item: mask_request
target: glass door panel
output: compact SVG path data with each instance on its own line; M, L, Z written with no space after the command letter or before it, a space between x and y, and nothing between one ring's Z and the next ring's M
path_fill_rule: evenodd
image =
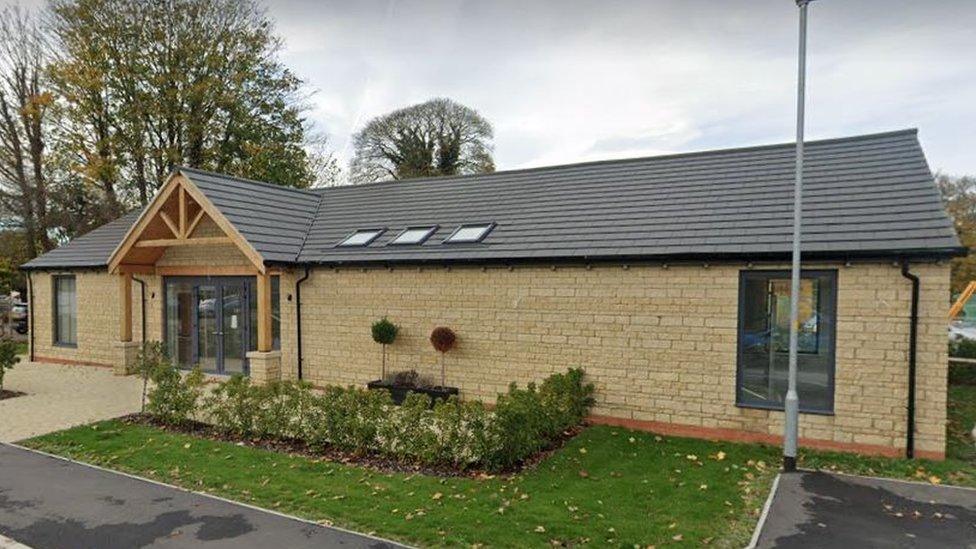
M221 289L222 372L226 373L245 373L245 345L248 332L246 328L247 294L244 284L225 285Z
M197 327L196 331L197 343L197 363L203 371L212 372L218 372L220 339L221 333L219 329L218 319L219 309L217 288L213 285L199 285L197 289L197 310L196 321Z
M168 281L166 285L166 347L168 355L175 363L182 367L190 367L194 365L193 354L193 333L195 306L193 285L185 281Z

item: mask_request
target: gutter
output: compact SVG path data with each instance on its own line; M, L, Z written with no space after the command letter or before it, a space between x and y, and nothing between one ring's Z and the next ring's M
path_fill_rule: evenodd
M907 420L906 431L906 458L910 459L914 458L915 450L915 442L916 388L918 313L920 280L918 276L909 272L909 259L903 259L901 273L903 277L911 281L912 285L910 316L909 351Z
M141 325L142 343L144 348L147 340L147 327L146 304L146 285L145 281L133 276L132 279L133 280L140 284L141 290Z
M296 327L297 349L297 374L298 380L303 380L303 356L302 333L301 298L301 284L307 280L310 276L310 267L306 264L303 277L297 280L295 284L296 314Z

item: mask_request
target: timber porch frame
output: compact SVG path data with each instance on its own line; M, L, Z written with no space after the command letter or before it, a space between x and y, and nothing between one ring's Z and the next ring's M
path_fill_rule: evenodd
M108 265L109 272L118 277L120 322L119 341L124 344L133 342L132 303L133 274L149 274L167 276L256 276L257 324L257 352L272 352L272 327L271 276L281 272L266 267L262 256L188 178L176 172L167 182L156 197L131 228L111 255ZM239 266L156 266L157 262L169 248L183 246L235 246L248 260L251 265ZM223 232L223 236L192 236L206 216Z

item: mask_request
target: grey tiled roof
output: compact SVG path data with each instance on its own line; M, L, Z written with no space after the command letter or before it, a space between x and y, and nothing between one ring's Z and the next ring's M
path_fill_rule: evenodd
M116 220L105 224L81 236L26 263L22 268L29 269L56 268L93 268L107 265L109 257L124 237L129 228L135 223L141 213L141 208L129 212Z
M321 197L315 192L246 180L188 168L179 168L180 172L192 181L236 228L247 241L269 262L293 262L299 253Z
M497 261L626 258L786 257L790 250L795 145L784 144L500 172L493 174L378 183L304 191L236 179L197 170L183 170L269 262L312 263L455 261ZM804 187L803 250L808 256L837 257L911 255L947 256L963 251L943 207L914 129L881 134L807 142ZM461 223L493 222L498 225L478 244L443 244L443 240ZM415 246L386 245L405 227L439 225L439 229L424 244ZM388 228L387 232L365 248L340 248L335 245L358 228ZM105 263L114 246L107 232L84 248ZM27 265L50 264L51 253ZM98 230L67 247L95 236Z
M795 145L786 144L512 171L485 175L381 183L324 190L322 206L299 258L300 262L456 260L497 260L571 258L761 255L787 254L791 247ZM841 255L955 252L960 245L944 209L914 130L806 143L803 252ZM499 225L479 244L442 244L443 239L460 223L491 220ZM441 228L421 246L386 246L403 226L439 224ZM338 248L334 245L356 228L389 227L389 231L366 248Z

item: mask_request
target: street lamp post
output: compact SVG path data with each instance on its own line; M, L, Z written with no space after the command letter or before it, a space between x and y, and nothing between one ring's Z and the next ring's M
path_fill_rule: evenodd
M788 389L785 401L785 425L783 459L783 471L788 472L795 472L798 440L799 404L796 386L797 380L799 301L801 274L801 238L804 126L807 8L810 0L796 0L799 11L799 38L796 135L796 159L794 193L791 280L789 349L788 358Z

